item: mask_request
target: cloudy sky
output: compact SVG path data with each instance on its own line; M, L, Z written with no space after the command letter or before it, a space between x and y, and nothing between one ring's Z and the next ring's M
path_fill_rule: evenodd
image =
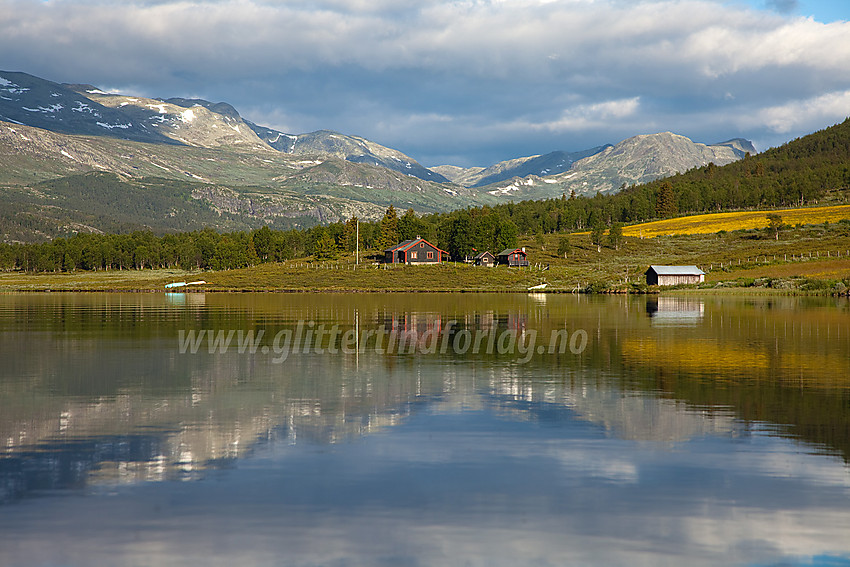
M504 159L558 150L579 150L643 133L672 131L709 144L735 137L749 138L762 150L841 121L850 114L850 3L843 0L133 0L0 0L0 70L27 72L53 81L90 83L106 89L152 97L195 97L232 103L247 119L294 134L325 128L360 135L407 153L424 164L487 165Z

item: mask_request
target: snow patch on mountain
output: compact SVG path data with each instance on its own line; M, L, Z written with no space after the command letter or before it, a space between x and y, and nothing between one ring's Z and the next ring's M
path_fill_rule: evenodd
M22 94L30 90L29 88L19 86L19 85L1 76L0 77L0 91L4 91L10 94L15 95Z
M100 113L93 108L87 104L81 101L75 101L75 107L71 108L72 111L81 113L85 112L90 114L96 117L100 117Z
M533 187L535 184L535 178L531 177L523 179L518 179L509 185L504 187L488 191L487 193L494 196L504 196L514 192L516 192L525 187Z
M52 114L60 111L65 107L61 104L57 103L52 105L46 106L39 106L36 108L31 108L24 106L20 108L29 112L37 112L48 113Z
M97 125L111 130L116 128L123 129L128 129L132 127L132 123L122 124L109 124L101 122L96 122Z

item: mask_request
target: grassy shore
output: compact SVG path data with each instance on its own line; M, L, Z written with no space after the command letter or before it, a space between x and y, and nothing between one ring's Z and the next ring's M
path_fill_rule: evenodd
M531 267L521 269L501 267L483 268L460 263L425 266L387 266L369 261L355 266L352 257L346 255L330 261L297 260L278 264L266 264L238 270L193 272L174 270L111 271L37 274L21 273L0 273L0 291L164 291L165 283L205 279L203 289L222 291L492 291L518 292L541 283L547 283L547 292L587 291L647 291L642 275L650 264L697 265L708 273L701 289L760 288L773 293L840 293L850 285L850 222L787 228L775 239L764 229L644 238L626 237L620 247L603 246L600 250L590 243L588 235L569 235L570 249L565 256L555 252L563 235L548 235L520 242L528 251Z

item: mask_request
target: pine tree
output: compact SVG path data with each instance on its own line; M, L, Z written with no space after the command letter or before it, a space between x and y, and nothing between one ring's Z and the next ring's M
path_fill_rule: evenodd
M358 226L359 220L356 216L352 216L344 225L341 241L341 246L344 251L353 252L357 249ZM360 239L362 249L362 236Z
M268 226L265 225L252 234L252 239L254 248L260 260L264 262L268 260L272 250L272 233Z
M604 233L604 227L601 221L597 221L593 226L590 237L591 239L591 243L597 246L597 252L601 252L601 246Z
M672 184L668 181L664 181L659 188L656 199L656 217L663 218L671 217L677 214L678 210L676 203L676 198Z
M609 245L618 250L623 241L622 223L614 223L609 230L608 239Z
M557 252L559 255L563 255L566 260L568 254L571 250L571 246L569 237L570 236L566 235L559 238L559 243Z
M385 250L397 244L399 240L398 216L394 207L390 205L381 221L380 227L379 246L380 250Z
M316 242L315 246L314 255L316 258L322 260L334 258L336 254L337 248L335 240L327 230L323 230L321 235Z

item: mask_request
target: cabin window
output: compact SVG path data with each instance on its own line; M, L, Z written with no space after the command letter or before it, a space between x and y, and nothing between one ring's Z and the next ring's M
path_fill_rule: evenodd
M410 255L411 259L416 259L417 257L417 252L415 251L411 251Z
M427 258L429 259L433 259L434 255L433 256L433 252L429 251L428 253L427 251Z
M420 247L420 248L424 247L424 243L422 242L421 241L419 245Z

